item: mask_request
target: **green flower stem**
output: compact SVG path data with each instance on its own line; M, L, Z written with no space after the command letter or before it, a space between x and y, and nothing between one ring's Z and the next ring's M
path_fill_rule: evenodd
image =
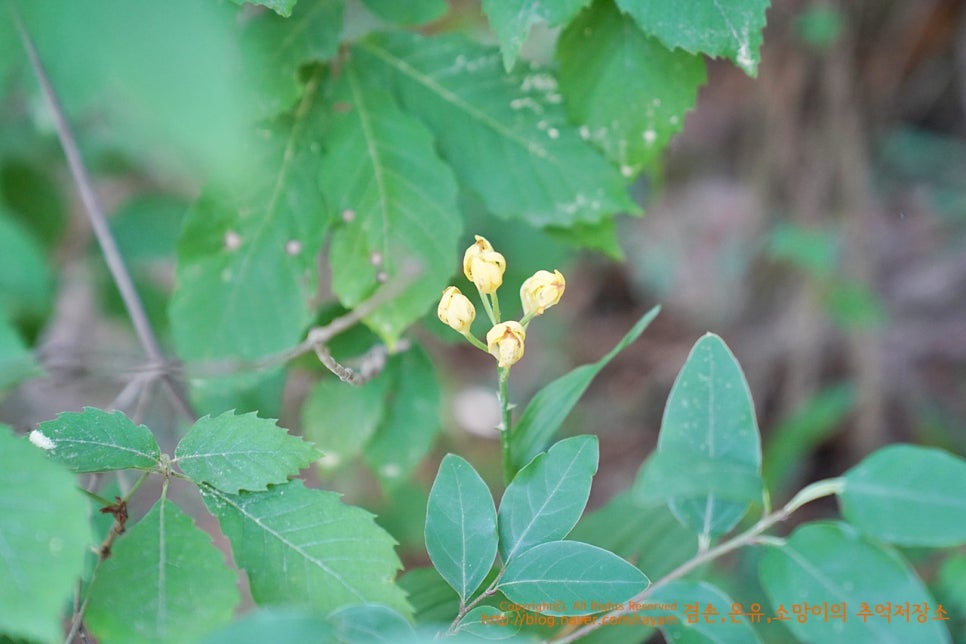
M498 295L496 291L491 294L492 302L492 307L495 319L494 324L501 322L501 314L499 302Z
M501 417L500 434L502 458L505 483L509 484L513 477L513 464L511 456L510 434L511 430L511 420L510 405L508 399L508 388L507 384L510 367L499 368L499 386L498 397L501 410Z
M475 347L480 349L485 352L489 353L488 347L481 341L477 338L468 330L462 335Z
M495 325L499 322L498 317L495 316L493 309L490 303L489 297L478 288L478 292L484 309L491 322L492 325Z

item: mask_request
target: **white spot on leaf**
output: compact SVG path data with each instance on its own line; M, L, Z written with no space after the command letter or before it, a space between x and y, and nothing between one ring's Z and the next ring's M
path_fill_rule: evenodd
M229 230L225 233L223 242L226 249L230 251L234 251L238 249L242 242L241 236L233 230Z
M300 241L292 239L288 241L285 246L285 252L292 256L298 255L302 249L302 245Z
M29 435L29 441L36 446L45 450L50 450L54 449L56 445L55 442L38 430L32 430Z

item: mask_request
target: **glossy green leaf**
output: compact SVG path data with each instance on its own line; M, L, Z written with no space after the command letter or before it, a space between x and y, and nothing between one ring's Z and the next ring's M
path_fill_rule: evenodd
M316 296L317 270L316 259L327 224L316 180L318 154L311 148L318 145L320 117L316 110L317 93L309 90L291 122L264 131L264 145L251 152L273 168L243 190L230 194L209 189L189 211L178 247L177 285L172 298L170 313L173 334L180 356L188 361L209 361L217 359L252 360L293 347L301 338L312 317L312 301Z
M120 411L109 412L87 406L82 412L66 412L59 415L56 419L44 422L30 433L30 441L48 451L52 458L62 463L75 472L99 472L126 469L150 469L158 466L161 454L160 449L151 431L143 425L137 425Z
M364 6L375 15L386 21L403 25L418 25L438 19L444 16L449 8L446 0L408 0L404 2L397 0L362 0Z
M283 483L320 456L319 451L302 439L277 426L275 420L259 418L255 413L240 415L227 412L216 417L205 417L198 420L178 444L175 455L178 464L182 471L197 483L207 483L225 492L236 493L240 490L264 490L268 485Z
M483 0L482 8L499 40L505 69L509 72L513 67L532 26L540 22L547 22L552 28L569 22L591 0L558 0L554 2L543 2L539 0Z
M329 260L332 271L333 288L345 307L353 307L369 297L382 284L395 279L409 283L396 297L365 318L365 323L391 345L405 329L436 302L451 272L457 243L462 227L456 204L457 185L449 168L438 158L430 132L420 121L402 111L387 90L354 55L343 67L331 90L332 123L321 168L321 187L329 206L342 216L333 231Z
M843 517L864 533L887 542L908 546L951 546L966 543L966 497L963 493L966 485L966 461L941 450L908 445L893 445L878 450L843 475L844 488L839 495Z
M376 604L350 605L333 611L328 617L329 622L333 625L339 642L347 644L367 644L377 642L393 643L413 635L413 629L405 617L388 607Z
M642 29L662 42L669 49L681 48L693 54L704 54L714 57L725 57L731 60L748 75L755 76L760 59L759 51L762 43L762 32L766 22L766 10L769 6L769 0L685 0L677 2L642 2L638 0L616 0L618 6L633 17Z
M28 349L14 325L0 311L0 392L19 383L33 376L42 374L43 370L34 357L32 352Z
M621 351L637 339L649 325L661 310L658 306L653 308L641 318L612 350L595 363L580 366L547 385L534 396L517 422L511 434L511 454L514 466L520 469L544 449L596 375Z
M781 606L790 613L793 604L806 602L810 605L844 604L848 615L845 620L825 620L813 615L804 622L792 619L783 623L803 642L847 642L875 644L917 642L950 642L949 634L942 622L930 621L923 623L894 618L890 622L875 614L865 619L858 615L864 604L872 611L877 604L928 603L933 610L936 603L907 562L893 550L864 537L853 527L843 523L824 522L808 524L796 530L783 546L770 548L759 564L761 582L774 610Z
M432 448L440 429L440 385L431 360L421 347L414 346L402 354L391 358L388 367L395 380L395 390L387 404L386 411L376 432L365 448L364 457L386 487L390 487L409 478L419 464Z
M760 472L761 456L760 438L750 391L737 360L719 336L708 333L694 345L671 390L664 412L655 459L669 458L678 463L686 463L692 458L696 464L704 463L712 478L704 481L682 481L668 484L674 486L698 483L710 491L722 487L732 498L734 490L729 472L742 471L749 476ZM726 533L740 520L750 503L760 499L749 486L744 500L726 500L712 493L676 497L670 501L670 507L682 523L698 533L713 537ZM687 467L676 470L662 468L664 473L683 479L694 479L691 470Z
M489 571L495 559L498 543L496 510L488 487L471 465L459 456L448 454L442 461L429 495L425 533L427 551L436 569L465 602L479 586Z
M283 642L287 644L316 644L335 641L335 629L323 616L314 611L304 608L288 606L267 606L246 614L240 619L214 632L203 640L203 644L263 644L267 642Z
M635 493L640 503L647 504L712 495L718 500L745 503L753 499L760 499L762 494L762 481L758 469L754 466L734 461L728 461L697 455L657 451L645 464L635 486ZM682 472L686 472L688 476L682 476Z
M306 89L299 77L299 67L313 62L324 61L335 55L339 45L343 22L344 0L301 0L288 12L278 11L279 16L268 12L244 20L241 36L242 42L242 54L245 58L246 69L258 79L256 111L263 117L272 117L294 105Z
M650 617L657 620L662 616L674 618L664 620L667 624L659 626L667 640L679 644L703 644L710 642L717 644L738 644L755 643L760 641L747 617L733 617L729 615L735 601L721 590L706 582L677 580L657 588L645 602L675 606L674 610L658 609L648 609L638 613L643 617ZM702 613L710 604L719 614L707 620L703 614L693 623L689 621L690 615L685 612L685 605L695 603L700 606ZM750 605L745 605L742 610L750 610Z
M174 503L163 498L114 544L111 557L107 558L99 569L90 590L90 601L85 614L85 622L101 642L152 642L193 641L215 628L230 621L240 599L236 575L227 565L223 553L212 543L209 535L203 531Z
M648 586L649 580L640 570L611 552L588 544L572 541L553 541L536 546L522 553L509 562L497 588L513 602L522 605L547 605L547 609L538 612L554 615L581 615L603 611L600 605L624 603Z
M0 208L0 314L5 313L7 318L15 321L41 318L49 308L53 284L53 278L42 247L21 223L6 215Z
M324 612L350 604L374 602L383 604L408 614L409 610L403 592L392 582L401 564L393 549L393 538L376 525L371 514L360 508L344 505L336 493L306 488L297 480L259 492L228 494L207 485L201 488L206 505L218 519L222 530L230 540L235 561L247 573L255 601L262 605L287 603L308 604Z
M318 462L319 467L328 470L336 469L358 456L375 432L385 413L385 398L387 390L394 384L391 374L384 373L360 387L351 386L334 377L328 377L321 380L313 387L301 410L301 428L306 437L317 445L324 455Z
M503 218L521 218L535 226L569 226L579 223L594 223L620 212L637 212L637 206L629 199L621 174L607 163L589 143L582 140L565 116L555 77L549 72L530 68L506 75L501 67L499 52L456 35L425 38L410 34L392 34L364 40L352 52L362 65L384 68L401 95L403 104L434 131L442 155L452 166L462 184L477 193L492 212Z
M698 88L707 80L703 59L679 49L671 51L655 39L644 34L630 17L622 13L608 0L597 0L591 9L583 12L563 32L558 43L557 56L560 63L560 84L569 114L574 121L583 125L581 132L602 149L610 160L619 165L625 176L634 176L643 166L655 163L672 137L683 128L686 113L695 105Z
M597 470L599 454L597 437L584 435L562 440L551 447L548 452L539 455L525 467L517 473L505 491L500 504L498 515L501 559L508 563L516 556L541 543L560 540L567 536L579 520L589 497L593 477Z
M54 642L62 638L62 613L84 567L84 557L94 542L89 524L87 499L77 490L75 477L45 457L42 452L23 438L14 436L7 426L0 424L0 581L0 632L10 637Z

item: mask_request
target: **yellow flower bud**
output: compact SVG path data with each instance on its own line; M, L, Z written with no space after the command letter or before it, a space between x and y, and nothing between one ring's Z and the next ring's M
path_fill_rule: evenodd
M508 321L496 325L488 332L486 337L488 350L498 361L498 366L502 368L511 366L521 359L524 353L525 330L517 321Z
M444 290L439 304L437 313L440 320L461 334L466 334L475 318L476 313L475 308L471 301L455 286L451 286Z
M464 255L463 266L466 277L477 286L482 294L493 294L502 283L503 275L505 271L505 260L502 254L495 251L492 246L484 237L475 235L476 242L467 249Z
M546 309L558 303L565 289L565 278L556 268L553 273L545 270L539 270L522 284L520 294L524 316L539 315L543 314Z

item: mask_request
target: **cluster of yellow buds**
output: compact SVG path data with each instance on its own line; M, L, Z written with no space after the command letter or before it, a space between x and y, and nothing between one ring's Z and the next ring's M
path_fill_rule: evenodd
M565 279L557 269L552 272L540 270L524 282L519 292L524 316L518 321L502 322L497 291L502 284L506 265L505 259L484 237L476 235L474 243L464 252L463 265L464 274L477 288L484 308L493 326L487 333L485 344L473 335L470 328L476 316L476 310L471 301L454 286L449 286L444 290L437 311L440 320L464 336L475 346L493 355L497 359L499 368L508 368L523 357L527 326L533 317L543 314L546 309L558 303L565 289Z

